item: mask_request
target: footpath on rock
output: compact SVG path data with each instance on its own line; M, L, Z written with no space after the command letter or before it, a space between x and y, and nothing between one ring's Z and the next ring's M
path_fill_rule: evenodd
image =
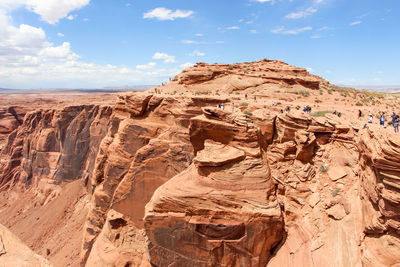
M328 266L395 266L400 264L400 137L388 123L393 110L400 109L397 95L366 92L335 86L303 69L276 60L262 60L255 62L232 64L212 64L200 63L183 71L166 84L143 92L120 93L114 105L110 100L74 105L63 104L19 114L4 105L7 126L0 157L0 221L32 249L56 266ZM377 117L367 124L369 113L378 116L379 112L387 112L386 126L379 126Z

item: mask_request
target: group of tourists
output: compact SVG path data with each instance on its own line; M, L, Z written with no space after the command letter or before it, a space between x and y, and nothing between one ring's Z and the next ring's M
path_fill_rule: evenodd
M312 108L308 105L304 107L303 110L304 112L310 114L312 109L310 109Z
M388 125L392 125L394 129L394 132L397 133L399 132L399 122L400 118L398 114L395 113L394 110L391 116L391 121L388 122ZM380 112L379 115L379 123L381 126L385 126L386 117L385 112ZM373 114L371 113L369 113L368 123L373 123ZM359 110L359 118L361 118L362 114L361 110Z

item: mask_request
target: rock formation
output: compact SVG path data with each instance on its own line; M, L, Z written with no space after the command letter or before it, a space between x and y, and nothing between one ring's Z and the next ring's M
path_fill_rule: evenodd
M49 263L46 259L36 254L31 250L13 234L5 227L0 224L0 264L5 267L24 266L50 267L54 266Z
M319 95L328 82L301 69L277 61L263 60L258 62L238 64L199 64L182 72L164 86L144 92L119 94L116 105L72 105L29 112L18 122L13 115L6 115L8 138L1 152L0 173L0 222L7 226L37 252L46 257L57 266L178 266L393 266L400 264L400 222L399 211L400 143L398 137L373 125L361 129L352 120L328 114L320 117L312 116L294 108L289 112L283 112L283 106L271 105L271 95L291 100L293 94L304 91ZM25 231L29 224L39 228L31 236ZM74 233L58 243L66 233Z

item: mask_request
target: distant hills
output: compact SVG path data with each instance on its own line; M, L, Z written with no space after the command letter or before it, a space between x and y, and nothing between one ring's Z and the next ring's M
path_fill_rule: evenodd
M16 89L0 88L0 93L7 94L13 93L17 94L22 93L44 93L49 92L47 93L56 92L75 92L98 93L112 93L130 91L142 91L150 89L156 86L157 85L138 85L134 86L121 86L115 87L93 88L73 88L75 89L67 88L44 88L22 89Z
M356 86L348 86L350 87L361 90L377 91L386 92L391 92L395 93L400 92L400 85L395 85L387 86L381 85L383 86L376 85L378 86L364 85L358 85Z

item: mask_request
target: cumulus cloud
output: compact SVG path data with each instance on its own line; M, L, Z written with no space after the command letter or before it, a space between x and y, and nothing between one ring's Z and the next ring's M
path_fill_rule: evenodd
M142 70L146 69L149 69L154 68L157 64L154 62L149 62L149 63L142 65L137 65L136 68L139 69L144 69Z
M58 34L57 32L57 36L62 37L64 37L64 34L59 32Z
M143 14L143 18L148 19L154 18L161 21L170 20L172 21L178 18L186 18L191 16L194 12L195 11L190 10L180 10L178 9L174 11L163 7L158 7L148 12Z
M89 4L90 0L0 0L0 8L10 10L23 6L29 10L39 15L43 21L45 21L50 24L55 24L61 19L67 17L70 12L81 8Z
M228 30L238 30L241 28L237 26L231 26L226 28Z
M286 29L286 28L282 26L275 29L271 30L272 33L277 34L292 35L296 35L300 33L305 31L309 31L312 30L312 27L308 27L310 26L294 29Z
M199 56L197 57L205 56L205 53L195 50L196 51L194 51L188 55L192 56Z
M138 65L136 70L125 66L115 66L110 64L102 65L81 61L79 55L73 52L72 46L69 42L65 42L57 46L48 41L45 31L41 28L23 24L15 27L11 22L11 18L6 12L4 6L0 6L0 76L1 86L13 88L32 88L59 87L59 84L63 84L63 87L96 87L108 85L116 85L134 83L141 83L154 84L173 76L180 72L181 68L159 69L152 69L148 71ZM174 57L169 56L164 60L171 61L175 61ZM146 67L155 67L154 63L148 63ZM0 0L0 4L4 4L4 0Z
M249 33L256 34L258 33L258 31L253 29L249 31L251 32Z
M156 59L164 59L164 63L175 63L175 57L173 56L171 56L165 53L157 52L153 55L153 57L151 58Z
M316 12L317 12L317 9L313 7L310 7L306 9L298 12L294 12L289 14L285 16L285 18L290 19L299 19L304 18L310 16Z
M43 61L74 61L80 58L80 56L76 54L71 51L71 46L69 42L64 42L62 45L58 46L50 46L46 47L39 52L38 55Z

